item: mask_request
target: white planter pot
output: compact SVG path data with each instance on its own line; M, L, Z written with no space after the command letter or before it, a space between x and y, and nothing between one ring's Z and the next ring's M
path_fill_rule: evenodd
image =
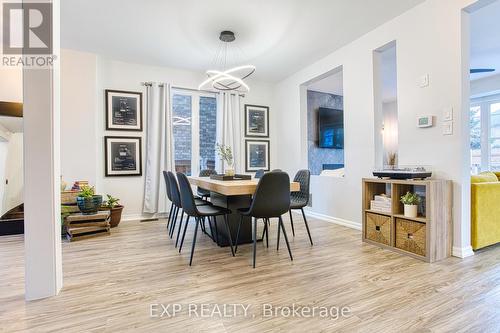
M417 216L417 210L418 206L416 205L406 205L405 203L404 208L404 216L407 217L412 218L416 218Z

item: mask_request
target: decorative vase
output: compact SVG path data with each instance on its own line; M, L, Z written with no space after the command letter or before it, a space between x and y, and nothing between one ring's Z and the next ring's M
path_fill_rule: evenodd
M235 176L235 173L234 164L230 164L230 166L229 164L225 170L225 175L228 176Z
M404 216L407 217L412 218L416 218L417 216L418 206L416 205L406 205L405 203L404 208Z
M87 215L96 214L101 206L102 204L102 196L100 195L95 195L92 197L77 197L77 203L78 207L83 215Z

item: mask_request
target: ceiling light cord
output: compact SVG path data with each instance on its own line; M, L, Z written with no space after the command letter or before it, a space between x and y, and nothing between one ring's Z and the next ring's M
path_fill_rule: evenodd
M222 43L215 53L213 58L215 61L214 68L221 68L221 70L207 70L206 73L208 78L199 85L199 90L206 88L221 91L227 91L248 92L251 88L243 81L255 72L256 68L252 65L244 65L233 67L236 63L236 53L229 54L231 50L229 43L233 42L236 38L234 33L230 31L221 31L219 38ZM237 44L236 46L240 53L244 54L240 47Z

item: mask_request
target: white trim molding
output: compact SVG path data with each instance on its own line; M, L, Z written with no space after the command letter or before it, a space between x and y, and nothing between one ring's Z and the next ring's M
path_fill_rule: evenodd
M463 247L457 247L453 246L452 251L452 256L460 258L464 258L469 257L475 255L471 246Z
M126 214L122 215L122 217L121 221L127 222L131 221L135 221L139 222L142 220L162 219L166 219L168 217L168 213L159 213L155 214Z
M356 222L330 216L312 211L308 209L304 209L305 214L310 217L322 220L328 222L332 223L346 227L361 231L362 230L361 223Z

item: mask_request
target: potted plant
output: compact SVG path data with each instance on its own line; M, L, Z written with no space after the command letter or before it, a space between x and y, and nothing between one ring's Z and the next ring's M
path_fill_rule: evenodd
M406 217L413 218L417 217L418 213L418 204L420 203L421 199L416 193L407 192L404 196L402 196L400 200L404 205L404 216Z
M121 220L121 218L122 212L124 207L123 206L119 204L119 199L107 194L107 200L103 203L102 208L106 210L110 210L110 224L111 228L117 227Z
M77 203L78 207L82 213L82 214L87 215L96 214L101 206L102 202L102 195L96 195L94 187L91 187L87 185L81 186L81 190L77 197Z
M222 145L221 146L218 142L216 145L216 149L219 157L226 163L225 174L227 176L233 176L235 175L234 162L232 150L230 146Z

